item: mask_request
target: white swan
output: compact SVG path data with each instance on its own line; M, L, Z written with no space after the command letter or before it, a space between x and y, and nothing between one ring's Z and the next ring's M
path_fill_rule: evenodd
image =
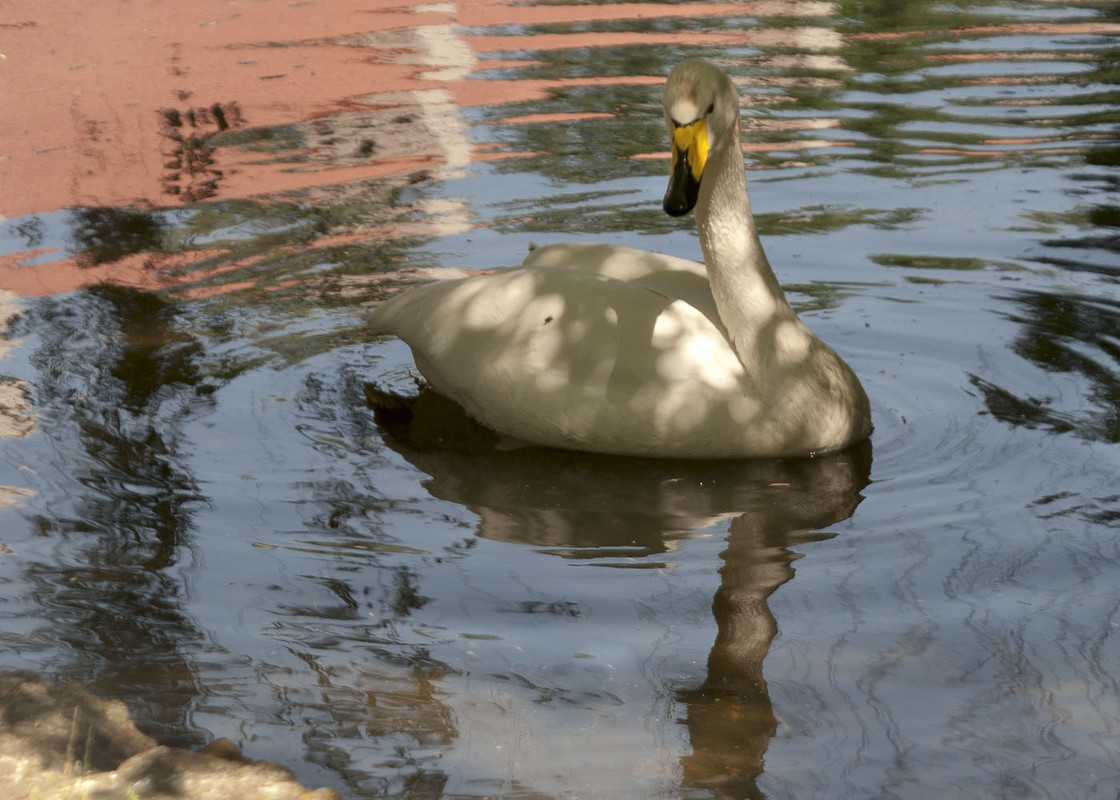
M686 60L671 71L664 94L665 117L672 141L673 163L663 208L674 216L695 208L704 264L634 249L596 244L558 244L533 250L522 267L412 289L380 305L369 318L372 333L397 335L410 346L419 369L434 390L460 403L471 416L502 434L537 445L624 455L697 458L799 456L841 448L868 437L871 426L868 398L850 367L804 326L790 306L765 257L750 209L742 158L738 95L730 79L718 68L702 60Z

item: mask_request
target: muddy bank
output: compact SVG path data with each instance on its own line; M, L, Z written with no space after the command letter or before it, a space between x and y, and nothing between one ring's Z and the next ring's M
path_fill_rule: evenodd
M21 800L28 798L82 798L86 800L169 800L189 797L195 800L263 799L278 800L337 800L337 793L329 789L311 790L299 784L288 770L274 764L248 761L229 740L218 740L201 753L160 745L137 728L120 700L107 701L95 696L78 684L54 685L28 673L0 673L0 797Z

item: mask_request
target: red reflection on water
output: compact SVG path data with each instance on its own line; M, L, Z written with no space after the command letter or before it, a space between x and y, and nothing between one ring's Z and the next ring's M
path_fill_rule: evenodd
M0 287L19 296L28 297L46 296L107 282L140 290L153 291L165 289L178 283L175 275L200 262L222 253L213 251L198 251L171 254L143 253L128 256L112 262L90 267L81 258L68 258L37 264L32 262L48 259L58 251L51 249L42 249L0 257Z
M315 4L205 2L189 4L147 2L95 6L75 0L61 0L29 9L28 18L9 22L0 67L0 129L5 132L0 149L1 214L17 216L73 206L162 205L218 193L204 189L205 177L179 186L187 160L212 160L200 173L220 181L228 176L220 154L198 152L214 134L223 132L223 125L205 117L213 108L237 108L237 125L270 126L335 113L340 99L392 87L396 92L422 88L414 67L371 63L370 53L334 41L356 31L380 31L447 20L447 14L403 13L390 2L343 0L331 4L329 15ZM254 188L267 192L273 187L264 180ZM176 116L182 124L167 123Z
M74 206L164 206L207 199L269 195L317 185L370 178L418 167L418 162L383 159L329 169L321 163L305 169L269 163L268 152L245 154L223 145L236 130L311 122L349 111L424 102L423 93L442 92L442 101L460 107L527 101L566 85L660 81L652 77L605 77L592 81L475 81L470 75L508 63L479 60L478 55L529 49L584 48L623 44L763 42L785 33L764 29L675 34L468 35L466 29L631 19L830 14L835 8L828 2L763 2L741 5L696 4L687 6L652 4L518 6L487 0L407 8L395 0L338 0L326 8L319 4L206 2L187 4L147 1L97 7L77 0L27 7L24 18L6 20L0 71L0 130L5 131L0 147L0 215L19 216ZM421 160L440 156L424 151L410 155Z
M819 0L770 0L738 5L652 3L508 5L500 0L473 0L406 7L397 0L337 0L331 4L210 0L189 5L145 0L96 8L78 0L5 11L0 67L0 216L17 217L79 206L152 208L251 197L261 201L302 191L312 202L370 180L402 185L417 176L437 176L473 163L528 155L473 140L461 109L539 101L558 91L601 86L655 86L664 80L659 75L625 75L523 80L484 72L512 71L536 62L499 58L500 54L625 46L732 45L784 51L756 58L800 69L847 71L841 56L845 38L827 26L726 26L721 19L775 16L784 20L835 17L839 7ZM76 259L50 261L51 253L36 252L0 257L0 286L25 295L64 292L105 280L151 290L176 285L175 274L213 255L206 253L134 256L91 268ZM704 30L541 33L526 26L675 18L713 20ZM954 37L1027 34L1120 34L1117 23L1038 23L953 30ZM840 87L835 78L768 76L749 83L767 89ZM820 139L752 144L749 148L781 151L826 147L851 147L849 142ZM928 61L1023 58L1026 54L930 54ZM572 117L545 114L508 117L503 125L570 121ZM853 34L847 40L944 36L949 32ZM799 130L829 128L835 120L798 120ZM770 91L754 101L774 104L789 97ZM991 76L980 82L1048 79Z
M949 36L953 38L965 38L995 36L1038 35L1066 36L1071 35L1113 35L1120 34L1120 23L1097 22L1093 23L1066 23L1028 23L956 28L945 31L916 30L908 31L863 33L851 34L846 37L852 41L885 41Z
M317 4L207 2L178 4L149 1L95 8L78 0L61 0L2 23L7 34L0 59L0 186L0 219L77 207L166 207L209 200L270 197L373 180L407 181L411 176L524 154L472 143L458 109L538 100L559 89L603 85L650 85L664 80L658 76L609 76L563 80L476 80L479 72L533 62L486 60L480 56L513 49L598 46L602 38L582 33L550 37L469 35L466 30L548 23L628 19L830 11L830 3L766 2L745 6L698 4L684 8L654 4L509 6L494 0L406 8L396 0L339 0L327 10ZM59 293L106 281L151 291L175 286L181 273L214 253L140 254L97 265L50 251L39 250L0 257L0 286L25 296ZM699 42L773 35L748 31L731 34L689 34L680 41Z

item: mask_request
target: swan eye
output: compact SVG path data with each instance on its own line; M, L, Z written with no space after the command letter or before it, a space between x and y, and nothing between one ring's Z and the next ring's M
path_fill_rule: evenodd
M711 115L714 111L714 102L709 105L709 106L706 112L706 116Z

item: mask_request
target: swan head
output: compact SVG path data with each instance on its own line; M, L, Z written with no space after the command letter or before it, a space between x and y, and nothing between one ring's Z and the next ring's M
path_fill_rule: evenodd
M663 104L666 124L670 135L672 151L672 165L669 185L663 200L663 209L672 216L680 216L691 210L697 202L700 185L709 154L716 142L730 130L738 131L739 107L738 94L729 77L717 66L701 59L688 59L676 65L669 76L664 93Z

